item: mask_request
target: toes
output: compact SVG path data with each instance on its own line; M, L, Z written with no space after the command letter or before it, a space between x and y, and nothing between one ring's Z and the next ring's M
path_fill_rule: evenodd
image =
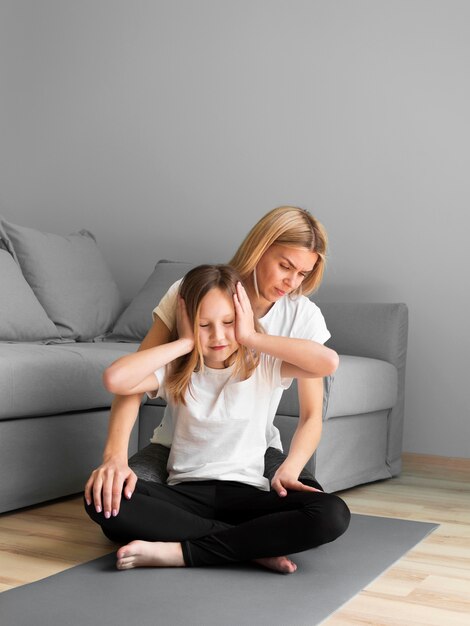
M268 557L266 558L256 559L255 562L273 571L284 574L289 574L294 573L297 569L297 565L287 557Z
M116 555L118 559L128 558L135 555L138 551L137 546L137 542L135 541L121 547L117 552Z
M297 570L297 566L294 562L287 558L286 558L282 560L281 565L281 569L286 573L293 573Z
M134 559L130 558L125 558L123 559L119 559L116 564L117 569L122 570L130 569L134 567Z

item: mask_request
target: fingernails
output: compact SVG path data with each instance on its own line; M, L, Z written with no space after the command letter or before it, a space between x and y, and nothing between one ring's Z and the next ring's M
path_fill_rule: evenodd
M112 516L111 515L109 511L106 511L104 514L105 518L108 519Z
M113 517L116 517L117 515L117 510L115 509L113 509L112 514Z
M130 492L128 492L125 494L127 499L130 499L132 495L132 492L128 491Z
M91 502L89 499L86 499L86 502L87 506L90 506Z
M96 506L96 511L97 513L101 513L102 509L101 510L101 506L97 505L99 506Z

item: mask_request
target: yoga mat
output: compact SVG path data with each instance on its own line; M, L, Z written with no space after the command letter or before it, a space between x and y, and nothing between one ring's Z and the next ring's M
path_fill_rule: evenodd
M348 531L333 543L291 556L298 565L298 571L291 575L278 574L250 564L241 564L219 567L116 570L114 553L75 567L37 582L25 585L0 594L0 625L5 626L166 626L284 626L313 626L320 623L371 582L438 526L434 524L353 514Z

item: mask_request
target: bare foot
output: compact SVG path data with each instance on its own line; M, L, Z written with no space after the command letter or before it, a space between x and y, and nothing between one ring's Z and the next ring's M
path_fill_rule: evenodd
M288 574L294 573L297 569L297 565L286 556L282 556L278 557L270 557L255 559L254 562L273 571Z
M140 567L184 567L185 563L183 557L182 549L180 543L172 542L148 542L139 540L135 540L117 550L117 560L116 565L117 569L122 570L130 569ZM298 566L286 556L279 557L270 557L255 559L254 562L270 570L287 574L294 573Z
M140 567L185 567L181 545L180 543L168 542L150 542L135 540L117 550L117 560L116 565L117 569L122 570Z

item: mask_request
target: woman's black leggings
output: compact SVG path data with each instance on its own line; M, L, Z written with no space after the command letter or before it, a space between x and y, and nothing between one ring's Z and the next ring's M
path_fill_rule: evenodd
M211 480L183 483L173 486L164 485L139 479L131 500L122 499L120 511L117 517L108 519L96 512L93 505L85 507L91 518L101 526L107 537L122 544L137 539L152 541L181 542L185 564L189 566L213 565L285 555L303 551L334 540L347 530L350 519L349 509L338 496L322 492L288 491L287 496L281 497L274 491L265 491L237 482ZM318 488L318 482L304 480L304 482Z

